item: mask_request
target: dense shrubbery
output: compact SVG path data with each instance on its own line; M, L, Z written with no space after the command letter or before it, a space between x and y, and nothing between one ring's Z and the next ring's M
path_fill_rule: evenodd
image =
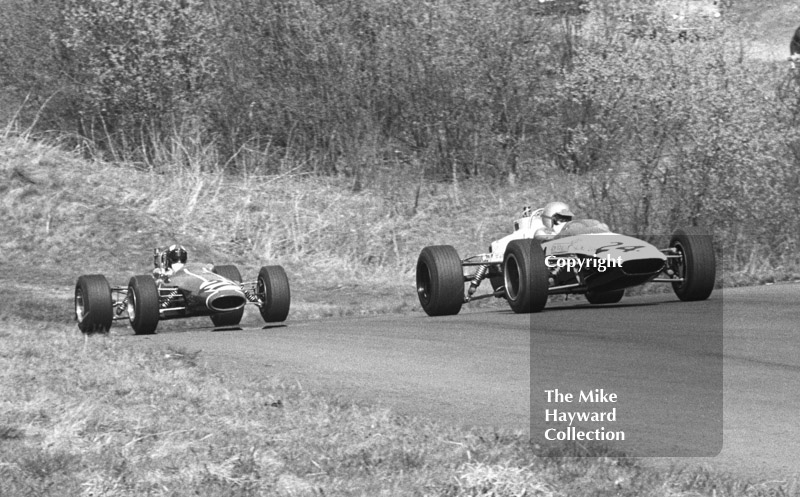
M398 168L431 178L497 178L506 181L530 181L552 172L581 175L589 192L579 206L625 231L656 232L687 224L712 224L733 247L738 267L760 246L769 246L778 254L791 253L800 237L798 224L800 143L796 128L800 107L798 84L785 69L742 58L736 36L724 22L677 21L637 0L587 3L589 14L543 15L536 2L477 0L432 3L421 0L237 0L230 2L115 0L8 0L0 5L0 85L20 102L29 97L19 122L26 125L38 118L38 129L58 131L115 158L161 167L165 163L270 173L295 170L350 176L356 189L376 181L387 168Z
M62 7L64 35L56 41L66 60L63 66L64 75L70 82L75 101L67 111L78 114L78 133L96 143L101 143L111 151L118 147L123 154L132 148L144 153L144 157L151 157L149 147L175 132L171 126L176 118L201 118L192 107L202 104L214 88L209 84L218 62L216 46L217 32L213 17L194 0L170 1L131 0L112 2L101 0L67 0Z
M11 35L2 40L4 57L0 62L4 86L24 95L33 90L32 111L55 95L43 111L46 127L76 134L126 159L149 160L148 147L169 142L191 121L191 131L214 143L223 163L257 158L257 164L270 172L281 168L287 157L303 161L315 171L348 173L400 151L403 158L417 161L433 173L463 175L515 173L519 163L533 160L543 122L542 109L551 105L552 87L569 59L571 34L551 17L538 16L527 1L461 1L442 4L403 0L316 2L312 0L244 0L204 4L179 0L55 1L11 0L1 6L3 23ZM37 70L32 74L29 61L36 60Z
M6 36L2 41L0 68L4 88L30 94L33 98L34 110L45 118L44 126L77 136L110 152L118 151L123 156L129 156L131 151L144 152L173 133L171 126L178 117L202 118L196 107L215 88L209 85L219 58L215 39L217 32L213 16L193 0L151 2L144 0L113 1L91 0L85 1L71 0L43 2L12 0L3 4L0 16Z

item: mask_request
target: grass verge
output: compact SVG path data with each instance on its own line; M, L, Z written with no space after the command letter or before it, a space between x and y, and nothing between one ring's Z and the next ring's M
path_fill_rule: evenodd
M72 326L13 319L0 319L0 339L4 345L0 354L0 495L83 495L87 496L182 495L228 496L261 495L391 495L592 496L797 495L797 487L789 482L754 483L702 469L654 471L630 459L591 447L556 453L531 445L522 434L481 429L458 429L429 420L399 416L383 408L359 405L329 393L307 391L289 380L276 377L244 382L204 368L200 351L129 347L122 340L99 336L84 342Z

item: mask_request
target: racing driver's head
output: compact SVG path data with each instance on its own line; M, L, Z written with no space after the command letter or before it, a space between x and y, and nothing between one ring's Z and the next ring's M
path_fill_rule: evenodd
M177 263L178 264L182 265L186 263L188 256L187 252L183 246L177 245L171 245L168 250L167 255L167 260L170 266L174 267Z
M567 204L560 202L551 202L545 206L541 215L544 226L549 229L556 229L556 227L572 220L574 216Z

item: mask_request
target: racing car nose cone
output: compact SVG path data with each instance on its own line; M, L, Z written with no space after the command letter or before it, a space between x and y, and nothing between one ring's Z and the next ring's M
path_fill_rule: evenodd
M245 305L245 299L242 295L229 294L227 295L221 295L209 300L207 305L212 309L218 311L229 311L239 309Z

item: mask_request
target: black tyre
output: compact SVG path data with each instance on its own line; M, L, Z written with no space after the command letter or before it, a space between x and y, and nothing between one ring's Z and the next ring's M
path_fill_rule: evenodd
M454 247L447 245L425 247L420 254L416 268L416 282L419 301L425 312L430 316L456 315L460 312L464 299L464 280L462 264L458 254Z
M716 259L711 235L707 234L701 230L693 227L675 230L669 245L676 249L681 258L674 260L672 267L675 271L677 276L683 278L683 282L673 282L672 286L676 295L683 301L697 301L707 299L713 290L716 277Z
M76 321L81 332L88 334L95 333L107 333L113 321L113 306L110 286L106 278L102 275L83 275L78 278L75 289L74 301Z
M618 303L622 298L624 294L624 289L615 290L606 292L594 292L590 291L585 294L587 301L592 304L609 304Z
M130 323L136 335L145 335L155 333L159 320L159 291L153 278L148 275L141 275L137 276L133 276L129 282L127 297L127 310L129 317Z
M237 310L221 313L212 314L210 317L213 323L216 327L231 326L235 326L240 323L244 313L244 307L237 309ZM237 283L241 283L242 280L241 275L237 267L233 265L220 265L213 268L213 272L221 276Z
M548 298L549 280L549 271L545 263L545 256L544 251L539 243L529 239L511 241L508 245L504 256L503 267L506 297L512 310L516 313L526 313L539 312L545 307Z
M504 278L502 275L500 276L494 276L490 278L490 283L494 292L497 292L497 290L503 288L505 283Z
M257 295L264 302L260 309L261 315L265 322L270 323L286 321L289 311L291 298L288 278L284 270L281 266L265 266L260 269L257 282Z

